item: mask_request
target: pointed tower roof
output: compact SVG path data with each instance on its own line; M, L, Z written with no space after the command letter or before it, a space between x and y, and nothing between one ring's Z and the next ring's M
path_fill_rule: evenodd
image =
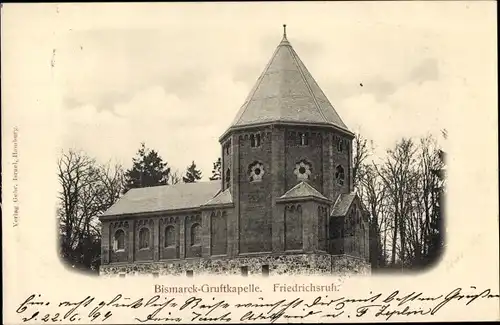
M285 24L283 37L267 65L231 124L230 129L236 129L241 127L273 123L296 124L310 124L331 126L351 134L351 133L303 63L300 59L287 38L286 30Z

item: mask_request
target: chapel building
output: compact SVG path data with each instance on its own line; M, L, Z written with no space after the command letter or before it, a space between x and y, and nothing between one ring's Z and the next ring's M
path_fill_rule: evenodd
M222 159L221 180L131 189L100 217L102 225L101 275L151 274L155 276L169 274L190 276L203 273L257 275L301 273L312 274L332 274L347 272L369 273L369 222L367 213L353 189L352 142L354 135L347 127L305 66L288 40L285 29L282 39L230 126L219 138Z

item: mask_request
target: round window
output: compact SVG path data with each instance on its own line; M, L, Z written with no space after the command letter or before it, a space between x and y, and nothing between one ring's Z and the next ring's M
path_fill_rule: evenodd
M294 173L297 177L298 180L306 180L310 178L312 168L311 167L310 163L305 160L301 160L303 161L298 162L295 167Z
M264 166L259 162L253 162L249 167L250 181L254 182L257 181L261 181L263 176L265 172L264 170Z

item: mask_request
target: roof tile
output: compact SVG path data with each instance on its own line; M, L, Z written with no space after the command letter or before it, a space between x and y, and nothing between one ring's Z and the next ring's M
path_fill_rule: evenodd
M355 193L351 193L347 194L340 194L332 209L331 216L345 216L347 213L356 195Z
M153 212L159 212L169 210L173 210L195 208L199 207L213 198L220 190L221 185L220 181L212 181L208 182L184 183L169 185L131 189L101 216L106 216Z
M213 198L204 204L204 206L220 205L227 204L232 204L233 202L232 195L230 189L231 188L229 188L224 191L219 193Z
M286 38L285 37L278 46L269 62L231 124L232 128L267 122L295 122L333 125L345 130L348 129L329 101Z

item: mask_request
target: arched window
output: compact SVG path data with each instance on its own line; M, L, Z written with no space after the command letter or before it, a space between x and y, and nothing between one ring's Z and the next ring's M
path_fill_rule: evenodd
M260 133L257 133L255 137L256 147L259 147L261 144L261 137Z
M230 187L231 181L231 173L229 167L226 171L225 180L226 184L226 188L229 187Z
M114 251L124 250L125 248L125 234L123 230L122 229L118 229L115 233L114 237L113 246Z
M338 138L337 143L337 148L338 152L343 152L344 146L344 140L340 138Z
M144 227L145 228L141 228L139 232L139 249L142 249L149 248L149 240L150 234L149 229Z
M303 132L299 132L297 133L296 144L302 146L307 146L308 144L308 134Z
M196 223L197 224L193 224L191 228L191 245L200 245L201 243L201 228L200 224Z
M175 246L175 228L172 226L167 226L165 229L164 247L170 247Z
M261 143L261 135L260 133L256 133L254 134L250 134L250 137L251 147L260 147Z
M342 185L344 184L345 177L344 170L342 166L338 165L336 168L335 176L337 183L337 184Z
M308 134L306 133L301 133L300 136L300 145L304 146L308 145Z

